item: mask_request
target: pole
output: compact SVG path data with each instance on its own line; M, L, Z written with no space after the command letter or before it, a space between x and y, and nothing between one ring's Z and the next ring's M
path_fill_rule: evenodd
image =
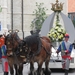
M22 28L23 38L24 40L24 35L23 24L23 0L22 1Z
M11 0L11 29L13 32L13 0Z

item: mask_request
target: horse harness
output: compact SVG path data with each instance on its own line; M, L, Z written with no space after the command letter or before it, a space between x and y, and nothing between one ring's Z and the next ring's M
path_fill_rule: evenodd
M38 40L38 48L37 51L35 51L34 53L32 52L31 47L26 44L26 46L23 46L26 49L22 51L25 51L26 54L27 54L27 57L28 59L31 59L32 57L37 56L40 52L42 47L43 47L43 49L44 49L48 55L51 55L51 53L47 51L47 49L42 45L41 38L40 37L37 37ZM29 53L26 53L27 51L29 51ZM25 47L26 47L26 48Z
M18 53L17 47L15 48L14 49L15 44L14 43L16 42L14 42L16 39L17 43L20 43L20 39L17 37L15 38L14 36L14 39L10 33L7 37L8 40L6 40L7 42L6 41L7 51L12 51L13 52L13 56L17 55ZM12 45L12 47L8 47L9 44L9 46ZM11 56L10 54L9 58Z

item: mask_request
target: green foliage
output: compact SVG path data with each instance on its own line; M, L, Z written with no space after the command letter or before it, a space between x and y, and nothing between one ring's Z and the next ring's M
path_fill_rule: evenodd
M47 17L45 10L46 12L48 9L47 10L44 6L43 8L44 3L39 3L39 5L36 1L36 5L37 9L34 10L33 13L35 16L35 17L31 23L31 27L33 30L33 28L37 29L41 29L43 23Z
M0 5L0 12L2 12L2 7Z
M72 20L74 26L75 28L75 20Z

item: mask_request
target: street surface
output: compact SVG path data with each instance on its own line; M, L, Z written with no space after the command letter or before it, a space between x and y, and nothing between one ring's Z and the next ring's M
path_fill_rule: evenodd
M64 75L64 71L63 71L59 69L60 70L54 69L50 70L52 71L51 75ZM25 64L27 65L24 65L23 75L28 75L29 69L29 64ZM75 68L74 70L70 70L69 73L69 75L75 75ZM0 75L3 75L1 63L0 66ZM10 73L8 74L10 75ZM35 69L36 69L36 68L35 67Z

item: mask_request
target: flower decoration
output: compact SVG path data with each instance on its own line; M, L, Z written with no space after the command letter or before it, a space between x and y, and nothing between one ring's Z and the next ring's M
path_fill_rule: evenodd
M52 39L52 41L62 41L66 32L64 29L63 27L62 29L62 26L58 24L59 25L57 25L53 28L52 28L48 34L48 37Z

